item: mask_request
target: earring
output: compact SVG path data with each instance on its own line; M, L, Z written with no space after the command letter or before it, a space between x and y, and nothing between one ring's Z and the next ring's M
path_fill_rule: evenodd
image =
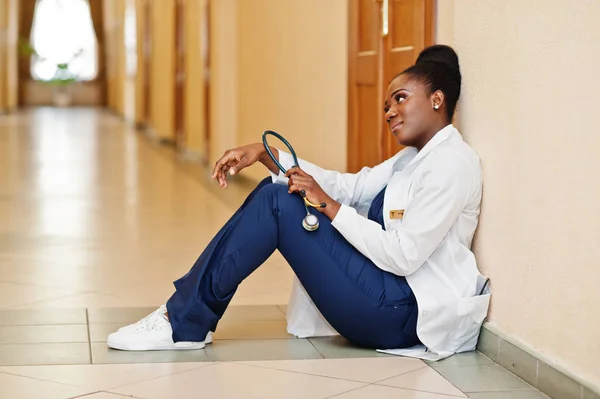
M435 110L439 109L439 104L434 104L434 109L437 109Z

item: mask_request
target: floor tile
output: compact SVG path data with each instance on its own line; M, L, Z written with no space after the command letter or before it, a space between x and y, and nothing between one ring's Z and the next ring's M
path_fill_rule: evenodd
M271 321L285 321L285 313L278 307L274 305L264 305L262 306L229 306L222 317L221 322L238 322L250 320Z
M301 399L312 398L310 399L326 398L365 385L360 383L335 379L241 365L233 363L223 363L149 381L139 384L130 385L111 391L128 395L132 395L148 399L173 399L173 392L177 392L177 399L195 399L199 397L199 388L203 397L214 399L247 398L267 399L272 398Z
M300 339L279 339L267 340L258 339L254 340L223 340L215 341L211 344L206 346L206 350L211 360L216 361L242 361L265 360L285 360L308 359L318 359L322 358L318 351L314 348L308 340Z
M294 337L286 332L287 324L285 320L269 321L255 320L230 322L222 321L220 322L214 335L215 340L234 339L238 340L257 339L290 339Z
M538 362L536 358L517 347L503 340L500 345L498 359L497 363L516 375L533 386L537 386L538 368Z
M357 389L335 396L335 399L371 399L375 398L380 399L451 399L454 397L445 395L433 393L407 390L398 388L389 387L374 385L369 386Z
M472 399L550 399L549 397L536 390L537 391L509 391L497 392L475 393L471 393L468 397Z
M184 351L149 351L143 352L121 351L111 349L104 343L91 343L93 364L112 364L135 363L167 363L190 362L198 362L211 361L204 349L200 350Z
M204 362L202 363L173 363L137 364L78 365L58 366L30 366L4 367L0 368L0 373L4 373L33 378L40 380L85 388L91 391L100 391L140 382L189 370L199 368L213 363Z
M35 365L84 364L90 364L90 356L89 345L86 343L45 343L43 344L22 344L0 345L0 366Z
M75 294L77 293L75 292L62 289L49 288L35 285L8 283L0 282L0 307L5 307L5 308L27 304L42 301L55 299Z
M265 292L260 294L236 294L232 300L231 304L241 306L258 306L262 305L283 304L287 303L289 301L290 293L290 289L283 289L285 290Z
M581 385L553 368L540 362L538 372L538 389L549 396L564 399L581 399Z
M421 360L408 358L397 357L393 358L374 358L352 359L334 359L271 361L241 362L240 364L248 365L258 367L274 369L328 377L337 378L359 382L372 383L413 371L427 366Z
M429 367L426 367L382 381L378 382L378 385L392 386L398 388L442 394L458 397L467 397L462 392L443 377L433 369Z
M108 335L116 331L125 325L125 323L99 323L97 324L90 324L89 326L90 338L92 343L101 342L106 342Z
M173 295L174 289L171 279L153 278L150 276L143 279L138 278L137 281L131 282L126 281L122 286L112 287L108 286L98 289L97 292L106 295L117 297L122 301L120 306L143 307L151 304L155 304L155 309L163 303L164 303Z
M0 327L0 344L46 343L88 343L88 331L86 325L67 325L41 326L10 326Z
M441 367L435 370L462 391L467 393L472 392L498 391L509 390L527 390L535 389L500 366L487 366Z
M432 368L446 367L469 366L477 366L494 365L495 363L485 356L478 352L471 352L455 354L445 359L439 361L435 361L427 362Z
M359 358L382 357L389 357L394 356L381 353L374 350L357 347L351 344L346 340L339 336L334 336L332 337L310 338L311 342L321 354L325 358Z
M3 399L32 399L36 398L51 399L64 399L89 393L91 391L81 388L42 381L29 378L5 374L0 373L0 385L2 392L1 394Z
M84 396L86 397L76 398L79 399L126 399L126 396L118 394L106 392L99 392L89 395Z
M113 307L111 308L103 308L89 309L88 312L89 324L103 323L121 323L124 325L130 324L138 321L156 310L158 307Z
M125 303L122 299L114 296L91 293L84 294L77 294L50 300L39 301L11 307L13 309L19 309L23 310L28 309L49 309L46 311L51 311L55 309L83 308L94 308L130 305Z
M481 330L478 342L477 349L480 351L492 360L497 362L499 351L499 338L494 334L484 327Z
M6 310L0 310L0 326L13 326L36 325L58 325L81 324L86 324L86 309L53 309L52 311L40 310L18 310L8 309Z
M74 266L64 263L64 260L44 260L34 259L27 262L23 261L0 262L0 268L3 281L39 285L44 287L70 290L74 287L81 291L92 292L120 285L128 281L139 280L139 276L133 268L119 268L119 279L114 278L115 273L113 265L99 264L93 261Z
M583 395L582 399L600 399L600 394L597 394L593 392L589 389L584 387L583 390Z

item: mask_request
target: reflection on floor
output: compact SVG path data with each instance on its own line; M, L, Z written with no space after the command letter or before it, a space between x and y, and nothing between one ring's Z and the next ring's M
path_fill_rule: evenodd
M215 336L215 342L202 351L131 353L108 350L104 342L108 333L149 313L172 294L172 282L187 271L207 242L241 202L250 187L240 181L225 192L210 182L207 170L178 158L172 150L154 143L117 118L99 109L59 109L45 108L0 117L0 307L0 385L3 399L84 397L94 399L118 399L126 396L143 399L208 397L215 398L412 398L427 399L456 397L529 399L546 397L479 353L462 354L432 365L419 360L388 356L353 347L340 337L303 340L290 337L285 330L285 309L293 276L280 254L275 254L240 287Z

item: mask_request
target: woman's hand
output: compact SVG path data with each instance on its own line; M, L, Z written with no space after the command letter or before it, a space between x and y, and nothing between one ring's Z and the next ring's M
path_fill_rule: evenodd
M227 189L227 171L232 175L239 173L243 169L257 162L265 151L262 144L252 144L233 149L227 150L223 155L216 163L213 171L212 178L217 180L220 186Z
M332 220L334 219L341 205L330 197L314 179L313 177L298 167L293 167L287 171L286 175L289 179L288 184L288 192L291 193L296 192L300 193L304 189L305 196L311 203L316 204L326 203L324 208L318 207L317 210L327 216Z

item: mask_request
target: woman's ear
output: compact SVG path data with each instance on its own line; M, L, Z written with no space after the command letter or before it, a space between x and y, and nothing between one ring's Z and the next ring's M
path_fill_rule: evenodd
M444 94L441 90L436 90L431 96L432 103L432 107L436 110L437 110L442 107L445 97L444 99Z

